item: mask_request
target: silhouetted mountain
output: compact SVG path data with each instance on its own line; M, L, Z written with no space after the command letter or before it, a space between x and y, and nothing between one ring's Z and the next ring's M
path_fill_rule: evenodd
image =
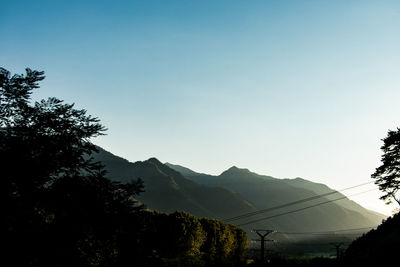
M256 227L261 228L270 227L284 231L302 231L309 232L361 228L375 226L379 224L385 216L372 211L367 210L358 204L346 198L341 200L317 206L297 212L292 211L343 197L341 193L336 193L330 195L288 207L275 210L255 216L250 217L240 220L234 221L234 223L240 224L266 217L272 217L284 213L288 213L287 215L274 217L267 220L246 226L244 228ZM225 171L220 176L215 176L197 173L187 168L168 163L166 164L172 168L183 170L188 178L190 178L200 184L211 186L217 186L226 188L241 195L259 210L267 209L284 204L307 198L313 197L335 191L325 185L312 182L301 178L291 179L277 179L270 176L259 175L248 170L235 167L235 166Z
M195 172L182 166L170 164L163 164L154 158L148 160L131 163L104 150L100 150L94 157L105 164L109 179L124 181L139 178L143 179L146 192L140 195L139 200L145 204L151 209L167 212L173 212L177 210L184 210L196 216L224 219L277 206L321 194L332 190L324 185L318 184L302 179L278 179L268 176L259 175L248 170L232 167L218 176L214 176ZM347 199L318 206L298 212L291 211L327 201L341 196L339 193L331 196L319 198L312 201L274 210L266 213L231 222L238 225L256 219L267 217L274 217L242 227L249 233L252 228L274 229L283 232L303 232L328 231L376 226L385 218L367 210ZM273 238L278 239L294 238L295 235L276 233ZM288 214L279 217L283 212Z
M100 148L100 152L95 155L96 160L100 161L104 164L107 171L107 177L113 180L117 180L126 182L132 179L141 178L144 182L146 192L142 193L138 199L145 204L151 209L167 212L173 212L177 210L183 210L200 217L204 217L223 218L235 215L238 211L242 213L256 210L254 207L238 194L224 188L201 185L187 178L180 173L164 164L153 158L148 160L131 163Z

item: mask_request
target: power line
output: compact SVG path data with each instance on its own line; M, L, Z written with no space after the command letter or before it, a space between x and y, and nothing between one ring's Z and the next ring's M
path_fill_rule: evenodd
M259 219L248 222L246 223L236 225L238 226L242 226L253 223L268 219L285 215L297 212L311 208L318 206L336 201L347 198L347 196L344 196L336 199L323 202L313 205L302 208L299 209L286 212ZM374 189L372 189L357 193L349 196L353 196L365 193L372 191L377 190L376 188Z
M224 219L223 221L228 222L229 222L249 217L263 213L282 208L294 205L313 200L341 192L369 184L374 182L375 181L372 181L368 182L353 186L339 190L337 190L319 195L314 196L299 200L288 203L281 205L269 208L247 213L233 217Z
M301 234L318 234L316 235L322 234L320 235L327 234L331 234L343 232L359 231L363 230L372 229L376 227L377 226L369 226L371 227L356 228L350 229L332 230L328 231L310 232L282 232L278 231L274 233L279 234L288 234L292 235Z
M267 217L262 218L251 221L244 223L236 225L238 226L242 226L254 223L265 220L281 216L297 212L301 211L318 206L336 201L347 198L347 196L344 196L336 199L323 202L313 205L295 210L274 215ZM368 190L351 195L349 197L365 193L372 191L377 190L377 188L369 190Z

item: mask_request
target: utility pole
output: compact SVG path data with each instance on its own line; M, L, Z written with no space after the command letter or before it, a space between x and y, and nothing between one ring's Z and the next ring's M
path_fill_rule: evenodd
M268 241L275 241L273 240L265 239L266 236L271 233L276 232L273 230L257 229L253 229L253 233L254 231L260 238L261 239L255 241L261 241L261 261L263 262L265 258L265 242Z
M336 250L336 259L338 260L341 256L341 252L340 247L344 245L341 241L340 243L332 243L332 244Z

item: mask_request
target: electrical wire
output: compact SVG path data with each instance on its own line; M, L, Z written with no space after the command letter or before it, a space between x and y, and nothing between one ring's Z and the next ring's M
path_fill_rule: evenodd
M310 234L311 235L316 235L333 234L343 232L359 231L363 230L372 229L376 227L377 226L371 226L369 227L356 228L350 229L332 230L328 231L310 232L282 232L278 231L273 233L278 234L283 234L298 235L302 235L302 234L306 235Z
M242 226L255 223L261 221L277 217L293 213L301 211L315 207L329 203L343 199L346 199L347 197L348 196L344 196L336 199L323 202L313 205L305 207L299 209L286 212L274 215L271 216L258 219L244 223L240 224L237 224L237 226ZM350 195L349 197L365 193L372 191L377 190L377 188L369 190Z
M334 194L338 193L355 188L369 184L373 183L375 181L372 181L368 182L353 186L339 190L337 190L319 195L314 196L299 200L291 202L277 206L265 209L263 209L253 212L246 213L244 214L229 218L223 219L223 221L228 222L229 222L249 217L254 216L260 214L278 209L283 208L302 203L306 202L320 198Z

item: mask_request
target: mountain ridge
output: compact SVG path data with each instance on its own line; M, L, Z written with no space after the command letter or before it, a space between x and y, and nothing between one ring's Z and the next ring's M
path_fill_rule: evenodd
M327 186L326 184L314 182L301 177L291 178L276 178L271 176L265 175L261 175L257 173L253 172L246 168L240 168L236 166L233 166L224 171L218 176L205 174L206 173L198 173L194 171L189 168L181 166L182 165L172 164L167 162L166 164L172 168L183 169L188 176L201 183L201 181L199 181L197 176L199 176L203 179L204 184L209 184L209 181L206 179L210 179L210 177L214 177L216 180L220 176L225 176L233 172L235 175L246 174L251 174L263 179L269 180L273 179L288 183L289 185L306 189L314 191L316 194L321 195L336 191L335 195L326 197L330 200L334 200L341 197L347 197L338 191ZM352 209L355 210L359 209L360 207L378 215L379 216L388 217L376 211L366 209L356 202L349 199L350 202L352 202Z
M98 153L94 155L95 159L101 161L106 167L107 175L110 179L125 182L134 179L140 178L145 182L145 192L137 198L151 209L167 212L173 212L177 210L183 210L199 217L210 217L222 220L240 215L258 211L309 197L313 197L319 194L311 190L301 187L307 187L307 180L293 179L295 182L254 173L247 169L243 169L233 166L219 175L215 176L195 172L185 167L168 163L164 164L154 157L144 161L130 162L100 148ZM347 208L348 200L339 205L335 202L298 212L292 212L293 209L301 209L306 206L329 200L327 197L308 202L307 205L300 204L240 220L231 222L237 225L256 219L261 219L265 217L278 216L273 218L244 226L243 227L249 234L253 228L276 229L282 231L316 231L358 228L378 225L383 219L375 214L370 214L365 208L359 207ZM319 187L314 183L317 189L322 191L330 189L327 187ZM278 214L289 212L291 213L283 216Z

